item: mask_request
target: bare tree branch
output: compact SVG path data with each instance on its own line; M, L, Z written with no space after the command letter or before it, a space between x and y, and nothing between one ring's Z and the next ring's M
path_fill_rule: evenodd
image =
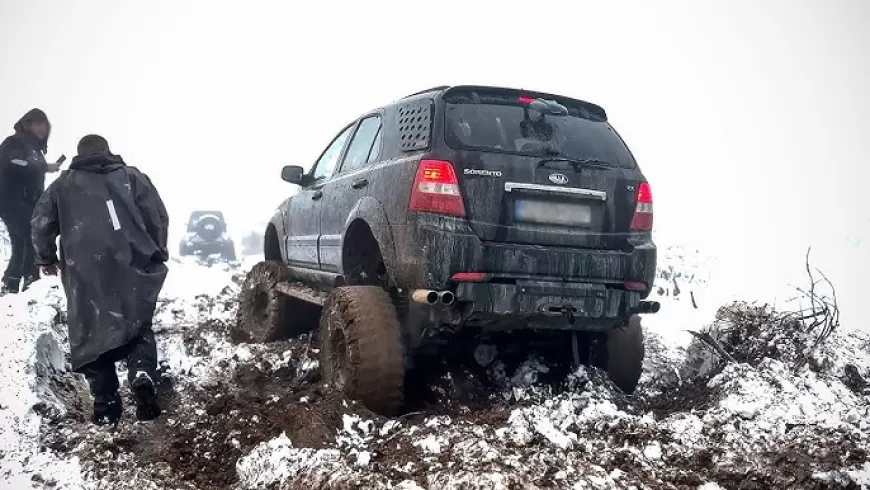
M835 332L840 322L840 312L836 290L826 275L810 263L811 250L807 249L805 268L808 280L808 287L793 287L797 294L785 303L798 303L788 307L788 311L780 312L768 304L738 302L722 308L717 315L717 329L706 329L701 332L689 331L702 345L717 353L725 362L738 362L756 365L766 358L787 360L798 369L811 361L815 349Z
M719 354L730 362L737 362L735 358L724 349L722 345L707 332L698 332L691 330L686 330L706 345L714 350Z

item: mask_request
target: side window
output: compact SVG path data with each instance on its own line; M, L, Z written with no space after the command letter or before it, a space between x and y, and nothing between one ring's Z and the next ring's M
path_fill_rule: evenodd
M381 124L380 120L380 116L371 116L361 121L344 157L344 161L341 168L342 172L355 170L364 166L367 162L374 142L379 132Z
M378 158L380 153L381 142L381 138L382 132L380 127L377 134L377 135L373 144L370 152L368 156L367 163L371 163L375 162Z
M349 126L342 131L333 141L315 164L313 177L315 181L321 180L325 178L331 177L338 161L340 155L346 141L350 134L350 131L353 126Z

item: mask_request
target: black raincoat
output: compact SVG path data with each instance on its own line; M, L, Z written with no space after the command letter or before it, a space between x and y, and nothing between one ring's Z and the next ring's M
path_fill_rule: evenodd
M134 167L128 167L118 155L96 155L74 158L69 170L63 172L49 187L36 205L31 224L33 242L38 266L58 264L68 303L68 321L72 368L77 371L103 354L126 345L137 338L142 328L151 326L158 295L166 276L168 216L161 198L147 176ZM60 235L60 258L55 242Z
M4 140L0 146L0 218L7 227L11 243L12 253L3 276L3 285L5 290L17 292L20 280L24 277L26 285L38 278L38 271L34 263L30 229L30 221L35 204L44 191L45 178L47 166L44 156L51 127L44 112L38 109L33 109L26 114L14 125L15 133ZM32 121L46 121L49 130L45 139L40 141L25 128Z
M38 141L24 129L27 121L42 120L48 121L44 112L38 109L32 109L21 118L14 126L15 134L6 138L0 146L0 210L15 211L26 209L28 215L44 190L46 170L46 163L44 154L47 149L48 136L51 131L51 126L48 122L48 134L44 141Z

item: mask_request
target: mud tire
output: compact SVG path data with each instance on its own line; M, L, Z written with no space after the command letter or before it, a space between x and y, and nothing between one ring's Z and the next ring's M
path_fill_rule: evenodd
M231 332L233 342L264 343L293 337L311 331L316 326L319 310L316 306L286 296L278 291L276 286L288 280L290 275L281 262L265 261L255 265L247 275L240 292L237 320Z
M392 415L397 411L403 401L404 375L404 351L399 323L395 307L388 293L378 286L350 286L333 289L326 302L321 317L319 331L321 367L324 381L348 398L359 401L369 409L383 415Z
M642 373L643 360L645 353L643 331L640 317L636 315L631 317L626 325L609 332L607 340L607 355L606 370L611 381L625 393L631 394L635 391Z

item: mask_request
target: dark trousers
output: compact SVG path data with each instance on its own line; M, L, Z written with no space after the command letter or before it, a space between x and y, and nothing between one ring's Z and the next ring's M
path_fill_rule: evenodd
M115 363L124 360L128 370L128 379L131 384L138 372L146 372L155 384L158 382L157 373L157 350L153 331L150 325L142 328L139 336L128 344L103 354L97 360L82 367L79 371L87 377L93 397L109 397L118 392L119 384Z
M0 217L6 226L11 242L11 257L2 278L3 285L17 293L20 280L25 278L25 285L38 279L39 277L38 269L35 263L33 246L31 236L30 222L34 207L22 205L0 210Z

